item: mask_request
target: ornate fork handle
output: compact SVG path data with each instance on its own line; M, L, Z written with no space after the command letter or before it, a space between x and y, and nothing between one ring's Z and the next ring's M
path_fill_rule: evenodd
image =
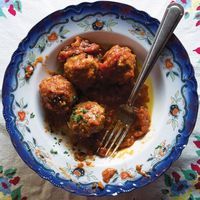
M161 53L166 44L172 35L174 30L182 17L184 13L184 10L182 6L176 3L171 3L167 8L164 15L158 30L156 34L152 45L143 64L142 70L140 73L129 97L127 103L129 107L133 106L135 100L139 90L147 78L152 69L154 65Z

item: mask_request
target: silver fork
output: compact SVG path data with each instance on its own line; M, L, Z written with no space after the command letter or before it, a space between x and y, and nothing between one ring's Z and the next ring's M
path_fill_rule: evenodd
M178 24L184 13L183 7L179 4L175 3L171 3L167 7L162 20L160 24L156 34L152 45L146 57L141 71L134 86L128 99L126 104L121 106L120 107L118 116L118 120L111 126L109 128L106 132L103 138L100 146L97 150L97 154L101 148L107 149L105 156L111 155L112 157L117 150L123 141L129 131L130 127L133 122L134 110L135 109L133 106L139 90L147 78L159 56L164 48L167 42L172 35L174 30Z

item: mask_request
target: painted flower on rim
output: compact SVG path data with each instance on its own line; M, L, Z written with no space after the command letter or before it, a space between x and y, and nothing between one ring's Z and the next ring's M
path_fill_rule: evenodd
M165 59L165 67L170 70L174 67L174 65L171 59L170 58L166 58L168 59Z
M47 39L48 37L48 41L52 42L57 40L58 38L58 36L56 32L53 32L49 35L48 35Z
M94 30L99 30L103 29L103 28L105 24L106 23L100 20L96 20L96 21L92 23L92 26Z

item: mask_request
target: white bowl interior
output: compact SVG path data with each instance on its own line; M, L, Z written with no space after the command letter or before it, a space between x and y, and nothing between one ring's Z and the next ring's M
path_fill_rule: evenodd
M126 155L123 159L123 161L128 159L133 159L136 161L140 160L144 152L148 152L148 147L151 147L155 141L154 138L158 138L160 127L165 119L164 120L165 112L160 117L160 113L156 111L162 110L163 104L166 100L165 95L166 95L164 82L163 80L163 76L161 72L161 68L158 61L150 75L150 81L152 85L153 99L150 100L153 101L152 112L152 121L150 131L145 137L135 142L133 146L128 149L134 149L134 156L130 155ZM90 41L102 44L102 41L106 41L106 45L113 45L118 44L122 46L126 46L130 47L137 56L137 59L141 62L143 62L146 55L147 50L143 47L136 41L126 36L117 33L109 32L90 32L79 35L81 36L90 40ZM32 84L32 94L35 99L31 102L38 117L38 122L37 127L40 133L34 138L40 137L39 142L42 136L44 141L46 141L46 146L52 146L53 136L46 133L44 133L44 116L42 111L43 109L41 106L39 94L38 90L38 86L36 88L35 84ZM49 53L48 57L46 61L47 67L49 69L55 70L55 66L58 66L57 59L58 53L63 46L72 42L75 37L71 37L63 43L59 45ZM35 72L32 81L38 85L41 81L45 76L49 76L42 67ZM105 163L103 160L108 158L99 158L97 157L95 161L95 166L99 166L104 165L105 167ZM123 163L121 158L116 158L111 161L113 165L119 164ZM62 152L66 149L66 145L60 145L57 151ZM58 160L62 160L62 156L61 158ZM110 166L110 163L107 164ZM141 150L141 146L143 147Z

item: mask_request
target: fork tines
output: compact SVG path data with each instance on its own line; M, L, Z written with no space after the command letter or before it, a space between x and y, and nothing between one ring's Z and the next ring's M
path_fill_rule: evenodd
M128 132L130 127L130 125L122 123L119 119L118 121L111 126L109 128L106 132L103 138L100 146L97 150L97 154L102 148L105 149L106 149L105 155L103 156L107 157L109 155L113 156L115 152L116 152L120 145L122 143Z

